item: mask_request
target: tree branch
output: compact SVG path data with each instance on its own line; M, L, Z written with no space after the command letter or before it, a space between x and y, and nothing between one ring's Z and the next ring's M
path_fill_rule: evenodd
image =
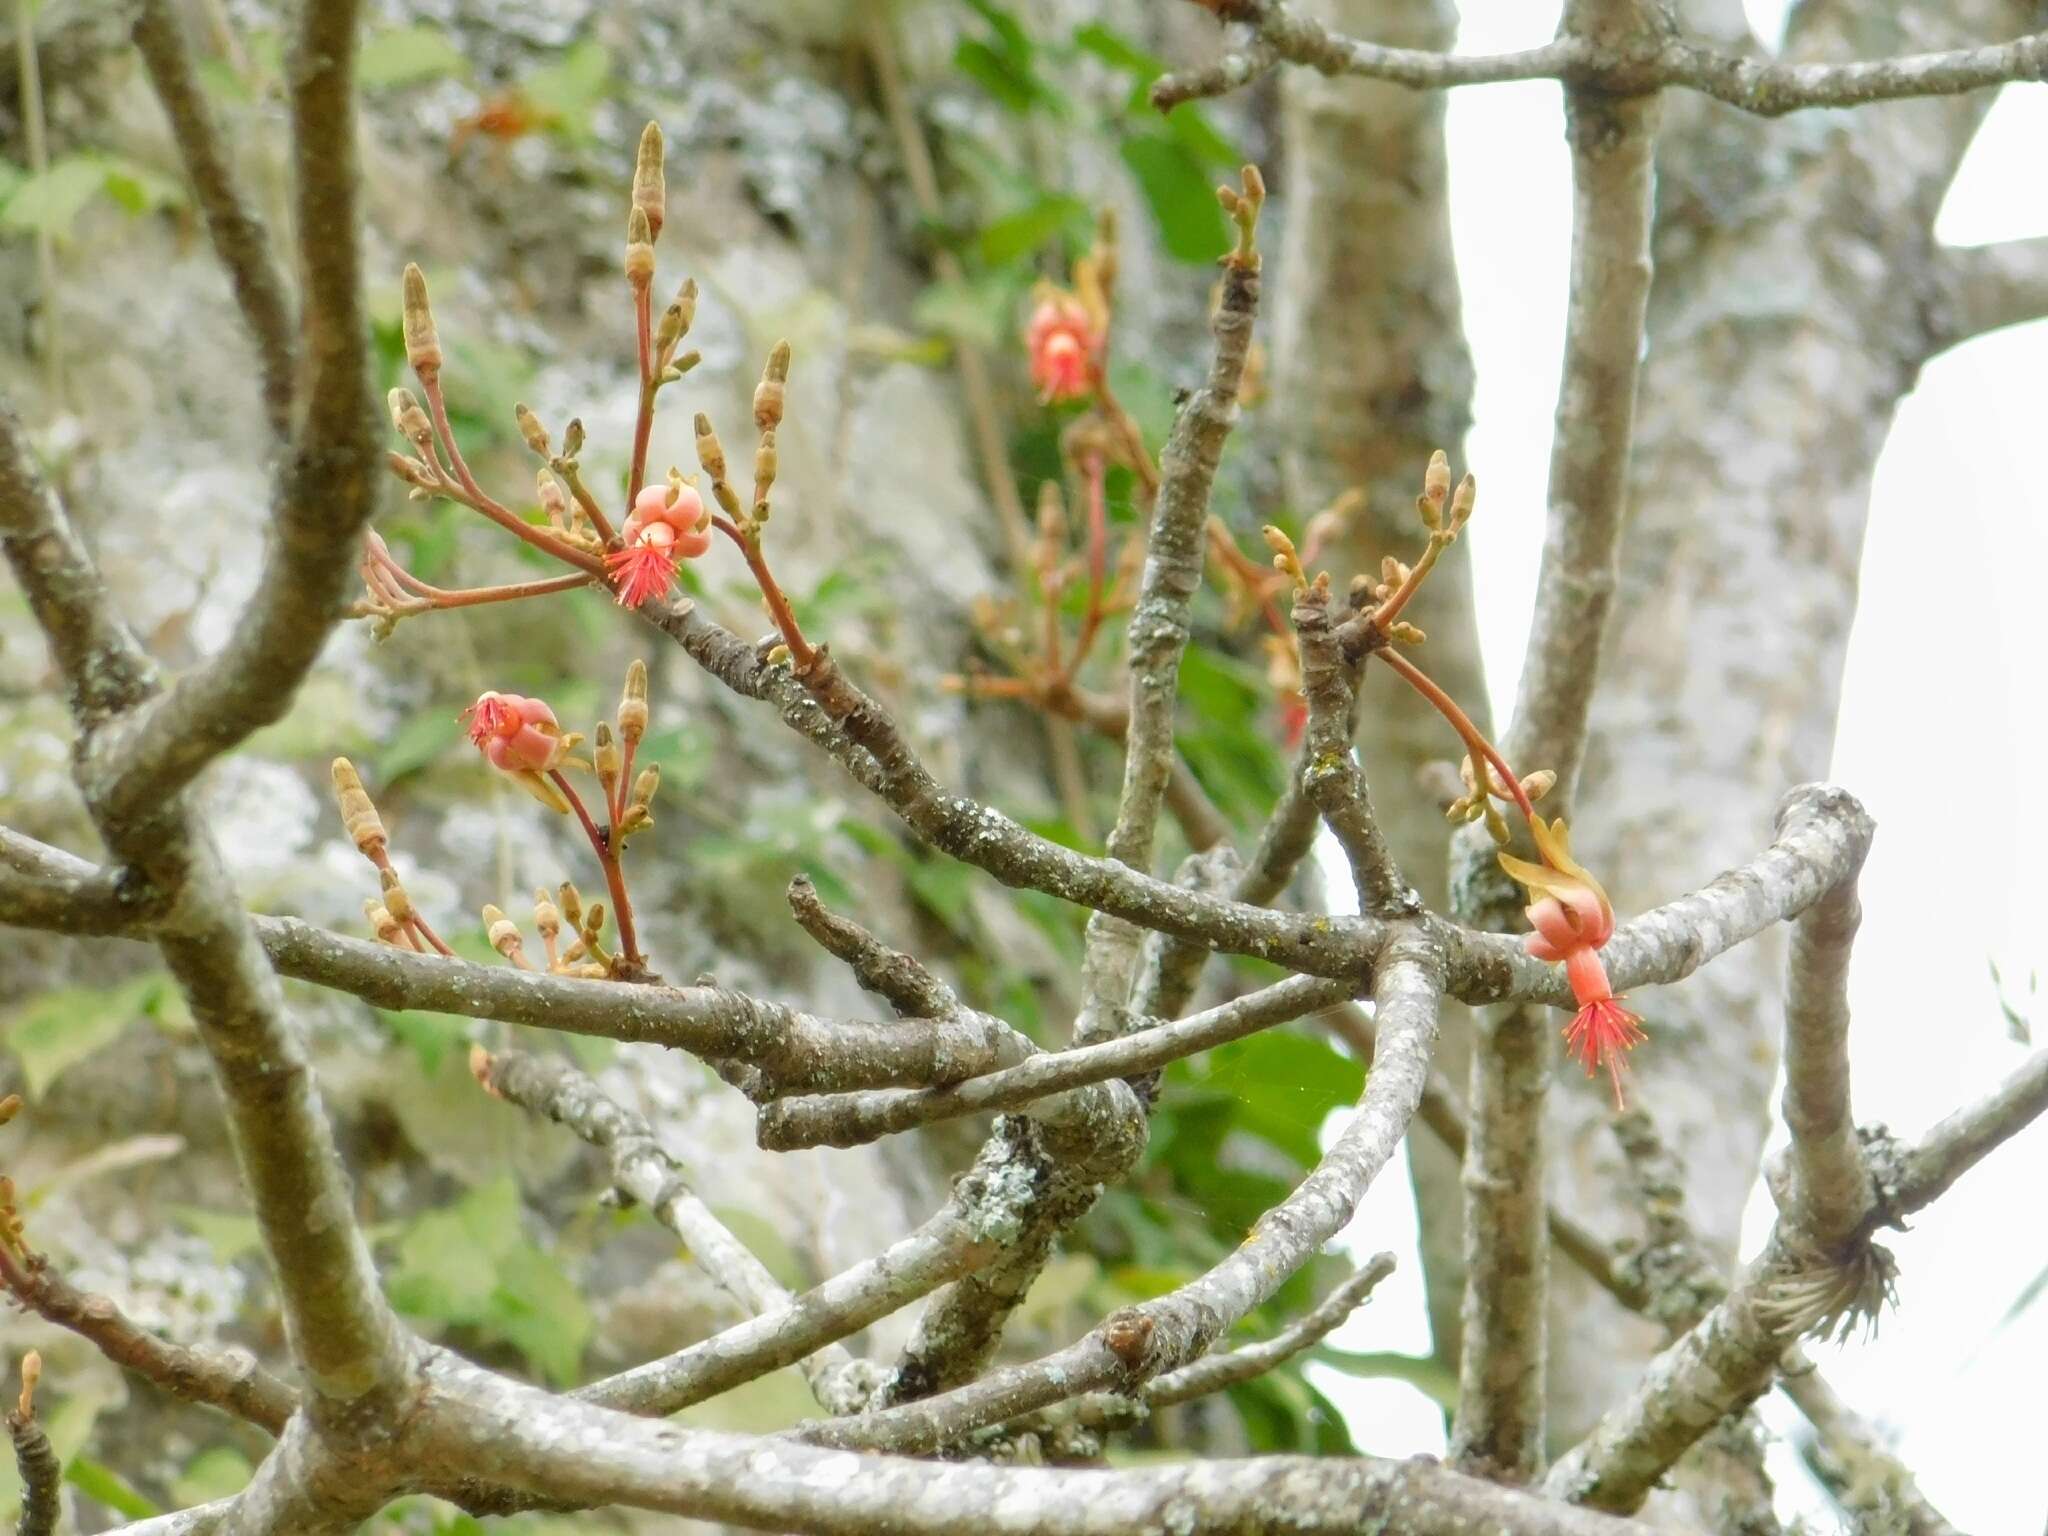
M1347 983L1320 978L1294 977L1194 1015L1171 1021L1135 1020L1132 1033L1092 1045L1032 1056L1012 1066L944 1088L819 1097L789 1097L761 1107L758 1138L765 1149L784 1150L820 1145L854 1147L920 1125L980 1113L1023 1108L1049 1096L1094 1083L1136 1076L1183 1058L1346 1001L1352 993Z
M476 1063L480 1080L494 1094L563 1125L608 1156L615 1185L679 1236L695 1262L745 1310L756 1315L788 1309L791 1295L690 1188L683 1168L661 1143L645 1120L604 1093L592 1080L563 1061L514 1051L481 1056ZM831 1411L847 1412L864 1404L867 1393L852 1380L856 1361L841 1345L826 1344L801 1362L818 1400Z
M1939 254L1935 277L1936 299L1930 329L1930 356L1995 330L2048 317L2048 235L1976 246L1950 248Z
M214 758L283 714L343 611L362 530L375 507L384 479L370 384L368 321L362 307L354 92L359 0L327 0L304 7L287 62L293 158L293 211L301 277L299 420L283 469L258 588L224 647L152 704L129 729L90 756L80 783L100 814L131 819L174 795Z
M1948 95L2048 75L2048 34L2033 34L2002 44L1878 60L1819 64L1774 63L1720 52L1676 38L1637 38L1615 43L1568 33L1548 45L1510 53L1474 56L1376 45L1336 33L1283 0L1198 0L1227 20L1248 24L1251 40L1207 69L1165 76L1153 85L1151 99L1159 109L1237 89L1284 60L1329 75L1352 75L1427 90L1535 79L1555 79L1571 87L1613 95L1641 95L1673 87L1691 90L1760 116L1934 95Z
M1129 1391L1153 1376L1189 1363L1314 1256L1346 1223L1404 1133L1423 1091L1436 1033L1442 960L1439 948L1424 934L1402 931L1376 969L1375 998L1379 1027L1374 1057L1358 1110L1316 1167L1286 1199L1263 1214L1241 1245L1205 1274L1168 1294L1114 1314L1084 1340L1033 1363L1003 1368L941 1395L809 1429L806 1436L817 1443L911 1453L926 1453L988 1425L1004 1422L1085 1392L1112 1388Z
M268 229L242 193L193 64L182 24L170 0L142 0L132 33L163 109L216 253L226 271L256 355L266 416L274 438L282 445L290 439L296 355L295 329L285 280L274 259Z
M1803 1461L1859 1529L1896 1530L1903 1536L1961 1536L1960 1532L1927 1501L1909 1470L1885 1448L1877 1430L1840 1399L1809 1361L1787 1369L1778 1384L1811 1424L1815 1437L1798 1445Z
M1783 1118L1791 1134L1792 1197L1798 1207L1797 1222L1826 1252L1850 1239L1872 1199L1872 1184L1852 1113L1848 1036L1850 1017L1847 988L1851 950L1861 914L1855 868L1839 885L1793 922L1785 1005Z
M1555 1463L1542 1485L1550 1495L1616 1512L1632 1511L1682 1453L1725 1415L1747 1406L1772 1385L1785 1350L1812 1325L1826 1326L1842 1307L1861 1305L1870 1283L1886 1284L1883 1256L1858 1254L1841 1263L1821 1254L1811 1235L1797 1226L1797 1204L1782 1213L1763 1256L1744 1279L1698 1323L1652 1361L1628 1399L1606 1413L1590 1435ZM2037 1052L1991 1094L1940 1122L1918 1145L1896 1156L1894 1174L1883 1177L1859 1224L1865 1233L1880 1222L1897 1222L1942 1195L1962 1173L2048 1108L2048 1051Z

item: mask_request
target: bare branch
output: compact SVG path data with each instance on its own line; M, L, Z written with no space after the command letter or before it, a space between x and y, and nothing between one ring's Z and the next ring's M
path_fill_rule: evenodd
M1153 1378L1143 1387L1143 1401L1155 1408L1188 1401L1255 1379L1322 1341L1366 1301L1375 1287L1394 1271L1395 1259L1383 1251L1336 1287L1304 1315L1268 1339L1209 1355L1179 1369Z
M63 1467L34 1411L33 1397L41 1368L40 1356L32 1350L22 1360L22 1385L17 1406L6 1416L21 1484L21 1508L15 1536L55 1536L61 1515L60 1487Z
M1950 248L1939 255L1935 278L1937 299L1931 324L1930 356L1995 330L2048 317L2048 235L1971 247Z
M1805 1463L1858 1528L1896 1530L1903 1536L1961 1536L1960 1532L1933 1507L1919 1489L1911 1472L1885 1447L1876 1429L1845 1404L1808 1360L1789 1366L1778 1385L1799 1408L1814 1429L1813 1440L1802 1440L1798 1448Z
M1617 44L1570 34L1541 47L1504 54L1473 56L1375 45L1335 33L1282 0L1200 0L1228 20L1244 22L1252 29L1250 42L1207 69L1164 77L1153 85L1152 102L1161 109L1236 89L1283 60L1329 75L1353 75L1426 90L1534 79L1556 79L1571 87L1614 95L1639 95L1673 87L1695 91L1757 115L1774 116L1807 109L1851 107L1887 100L1954 94L2048 75L2048 34L2031 34L2009 43L1881 60L1820 64L1780 64L1720 52L1675 38L1644 37Z
M1320 978L1294 977L1197 1014L1173 1021L1136 1020L1130 1034L1088 1046L1032 1056L1013 1066L945 1088L822 1097L790 1097L762 1107L758 1137L763 1147L780 1150L819 1145L855 1146L919 1125L979 1113L1022 1108L1058 1092L1160 1069L1171 1062L1346 1001L1352 991L1346 983Z
M908 1536L1125 1536L1129 1531L1169 1529L1194 1535L1272 1528L1276 1519L1291 1536L1346 1536L1384 1521L1423 1536L1493 1536L1504 1527L1524 1536L1622 1536L1641 1527L1463 1477L1424 1460L1271 1457L1104 1472L1075 1472L853 1456L789 1441L694 1430L606 1413L491 1376L443 1353L433 1364L435 1386L414 1423L435 1457L486 1477L581 1501L623 1503L706 1519L827 1536L868 1536L882 1528Z
M293 154L294 220L303 295L300 323L301 410L284 466L259 585L225 646L160 699L91 765L81 784L106 816L128 819L164 802L221 753L283 714L343 610L362 530L376 504L384 478L369 373L368 321L362 306L354 75L359 0L328 0L304 7L287 66Z
M1297 591L1292 615L1300 649L1308 716L1303 745L1302 787L1336 837L1349 862L1361 910L1377 917L1412 916L1421 910L1421 898L1401 874L1374 815L1369 793L1352 747L1358 669L1346 663L1332 624L1329 593L1321 587Z
M1128 1392L1147 1379L1196 1360L1230 1327L1267 1298L1346 1224L1372 1181L1392 1154L1421 1100L1437 1025L1441 955L1430 939L1403 932L1375 971L1375 998L1379 1028L1374 1056L1359 1109L1316 1167L1285 1200L1265 1212L1239 1247L1206 1273L1169 1294L1116 1313L1082 1341L1033 1363L1000 1369L947 1393L844 1421L811 1426L806 1437L817 1443L914 1453L928 1452L986 1426L1010 1420L1082 1393L1113 1388Z
M503 1098L564 1125L608 1156L615 1185L678 1235L696 1263L743 1308L756 1315L786 1309L793 1297L690 1188L680 1163L664 1148L645 1119L618 1103L565 1061L513 1051L479 1057L478 1072L486 1087ZM829 1343L803 1360L804 1371L821 1403L833 1411L849 1411L865 1402L864 1390L842 1399L840 1379L851 1374L856 1362L843 1347Z
M825 909L809 876L800 874L792 880L786 896L796 921L810 937L835 958L848 966L863 987L885 998L905 1019L949 1017L961 1009L960 1001L953 991L908 953L891 949L854 921Z
M1893 1187L1885 1191L1888 1201L1902 1212L1918 1209L1944 1194L1959 1177L2001 1144L2028 1127L2048 1109L2048 1048L2031 1053L1992 1093L1944 1118L1907 1154Z
M1225 260L1222 295L1211 325L1216 344L1206 381L1183 402L1161 456L1161 481L1151 519L1140 589L1128 621L1126 648L1129 687L1124 776L1117 817L1106 844L1107 858L1141 872L1150 870L1157 822L1174 764L1179 669L1190 635L1190 608L1204 568L1210 493L1222 451L1237 415L1237 397L1250 347L1260 285L1257 257L1235 255ZM1097 911L1089 921L1083 968L1084 1004L1074 1037L1085 1046L1121 1033L1142 939L1139 927L1124 917ZM1256 184L1256 172L1246 170L1248 187Z
M173 1397L214 1407L277 1435L298 1404L298 1395L244 1350L180 1346L137 1326L108 1296L83 1292L55 1272L39 1254L20 1260L0 1244L0 1281L26 1309L89 1340L112 1362L144 1378Z
M1872 1184L1851 1110L1848 1034L1850 1019L1847 988L1851 949L1861 913L1854 868L1841 884L1795 920L1789 957L1785 1007L1783 1116L1791 1134L1792 1197L1798 1206L1796 1221L1825 1251L1850 1239L1872 1199Z
M1831 1294L1825 1306L1839 1305L1850 1290L1885 1283L1884 1256L1861 1252L1836 1260L1797 1225L1798 1205L1782 1212L1764 1255L1745 1278L1697 1324L1653 1360L1628 1398L1604 1415L1592 1433L1553 1465L1543 1488L1556 1496L1618 1512L1632 1511L1676 1459L1725 1415L1745 1407L1770 1387L1786 1349L1821 1315L1806 1297L1818 1286ZM1944 1194L1958 1176L2048 1108L2048 1051L2040 1051L1987 1097L1942 1121L1917 1145L1885 1161L1897 1171L1880 1185L1860 1224L1865 1233L1880 1222L1896 1222Z
M183 26L170 0L142 0L132 33L165 114L216 253L226 271L262 373L264 408L274 437L281 445L290 438L296 354L295 329L285 281L274 259L268 229L243 194L194 67Z

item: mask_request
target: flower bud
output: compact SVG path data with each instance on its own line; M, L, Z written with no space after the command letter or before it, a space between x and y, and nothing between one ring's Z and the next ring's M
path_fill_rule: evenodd
M791 348L788 340L780 340L772 349L754 396L753 407L757 428L766 433L778 426L784 416L786 381L791 358Z
M1453 532L1460 531L1472 515L1476 499L1476 478L1468 472L1460 481L1452 498L1450 527Z
M363 911L379 941L400 948L403 943L403 927L384 905L373 897L363 901Z
M380 870L380 881L383 893L382 902L393 918L402 923L410 922L416 912L395 870L387 866Z
M689 329L694 317L697 295L694 279L686 279L674 299L665 309L659 321L655 337L655 353L657 360L665 364L676 346Z
M1555 786L1558 777L1554 770L1542 769L1531 773L1520 781L1523 792L1532 803L1539 801Z
M612 788L617 782L623 770L623 758L622 751L609 724L601 721L596 726L593 759L595 773L609 795Z
M443 362L443 356L430 306L424 275L416 263L408 263L403 274L402 332L408 363L423 382L430 383L438 374Z
M12 1121L23 1107L23 1097L18 1093L10 1093L4 1099L0 1099L0 1125L4 1125Z
M727 465L721 444L707 415L700 412L695 418L696 449L700 464L716 486L727 479Z
M562 450L563 457L573 460L579 453L585 442L585 429L579 417L571 420L565 429Z
M602 902L593 902L583 913L580 931L586 944L594 944L603 931L605 918L605 908Z
M545 940L552 942L559 934L561 927L561 913L544 889L537 889L535 893L534 918L537 930Z
M659 764L650 764L637 775L630 796L629 804L644 809L651 805L651 801L658 788L660 773Z
M624 272L631 286L638 292L644 292L651 284L655 267L655 259L649 223L646 214L636 205L629 215L628 238L624 262Z
M622 845L628 838L652 825L653 819L647 807L639 805L629 805L623 813L617 827L617 835Z
M486 926L488 939L494 949L508 959L523 948L523 939L518 928L501 909L492 904L485 904L481 912Z
M636 657L629 665L623 693L617 713L618 730L621 738L630 745L637 745L644 735L649 721L649 709L647 701L647 670L644 662Z
M374 859L388 843L385 828L352 763L346 757L338 757L331 763L331 776L338 805L347 833L361 852Z
M551 452L548 433L534 412L524 403L515 404L515 416L520 433L531 450L544 459L549 457Z
M572 882L564 882L558 890L560 911L570 927L574 929L580 929L582 925L582 910L579 892Z
M757 518L766 519L769 493L777 476L778 460L774 430L770 428L762 433L757 449L754 470L754 484L755 514Z
M387 393L387 404L395 432L417 445L430 438L432 430L427 416L409 389L396 387Z
M1441 527L1443 507L1450 490L1450 473L1447 456L1441 449L1432 454L1427 466L1423 492L1418 501L1418 509L1426 526L1433 531Z
M631 195L633 208L643 214L648 226L648 239L650 243L658 239L665 217L665 185L663 159L663 138L658 125L650 121L644 129L639 144Z
M559 484L547 469L540 469L536 476L536 492L539 503L545 512L551 525L559 530L566 529L569 522L569 509L566 496Z

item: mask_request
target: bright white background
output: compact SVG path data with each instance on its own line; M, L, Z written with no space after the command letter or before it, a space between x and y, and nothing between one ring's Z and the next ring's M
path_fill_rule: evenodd
M1990 969L1995 960L2022 1010L2032 969L2048 970L2048 667L2048 528L2048 323L1980 339L1932 363L1903 407L1879 465L1832 773L1870 806L1881 827L1862 885L1865 917L1851 976L1857 1116L1912 1136L2016 1066L2024 1051L2009 1039ZM2048 1372L2048 1299L2001 1324L2025 1285L2048 1267L2048 1127L2038 1124L1981 1166L1891 1244L1901 1263L1900 1304L1876 1343L1816 1350L1833 1384L1860 1411L1883 1422L1935 1507L1975 1536L2038 1536L2048 1515L2042 1375ZM1569 231L1568 167L1557 88L1538 83L1462 89L1450 101L1451 199L1467 330L1479 372L1470 465L1490 484L1544 484L1561 348ZM1966 245L2048 233L2048 87L2007 89L1966 161L1937 227L1944 242ZM1332 1341L1352 1350L1428 1350L1406 1170L1389 1168L1349 1233L1359 1250L1405 1254L1400 1270ZM1534 522L1474 530L1480 621L1497 719L1511 707L1532 595L1541 532ZM1362 1450L1388 1455L1443 1451L1440 1415L1413 1387L1317 1373L1318 1384L1344 1409ZM1459 50L1490 53L1548 41L1558 8L1519 0L1464 0ZM1831 1508L1786 1445L1772 1451L1783 1512L1835 1529ZM1918 626L1887 621L1928 604L1950 671L1934 675ZM1783 25L1784 0L1747 0L1753 26L1774 41ZM1770 1224L1769 1199L1753 1198L1745 1253L1754 1254ZM1789 1433L1804 1421L1775 1393L1763 1403L1767 1424Z

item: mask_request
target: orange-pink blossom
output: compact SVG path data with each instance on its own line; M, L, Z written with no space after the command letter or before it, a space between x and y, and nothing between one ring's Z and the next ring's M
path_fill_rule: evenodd
M1639 1017L1620 1005L1598 953L1615 931L1615 915L1603 888L1570 854L1567 829L1561 818L1547 826L1540 817L1531 817L1530 824L1543 863L1532 864L1503 853L1499 856L1502 867L1536 898L1525 911L1534 931L1523 940L1526 951L1539 960L1563 964L1579 1010L1563 1032L1569 1050L1580 1060L1590 1078L1604 1064L1613 1084L1617 1110L1623 1106L1623 1053L1646 1040Z
M494 766L504 772L544 804L564 815L570 808L567 800L551 778L569 759L567 754L581 737L562 735L552 709L543 700L487 690L464 713L471 740Z
M1026 343L1032 380L1047 403L1082 398L1093 391L1104 338L1103 326L1078 296L1050 289L1037 302L1027 326Z
M712 539L701 496L686 484L672 488L664 484L643 488L621 530L623 547L607 556L607 566L615 585L615 599L620 606L633 607L667 590L675 579L679 560L699 557L708 551Z

